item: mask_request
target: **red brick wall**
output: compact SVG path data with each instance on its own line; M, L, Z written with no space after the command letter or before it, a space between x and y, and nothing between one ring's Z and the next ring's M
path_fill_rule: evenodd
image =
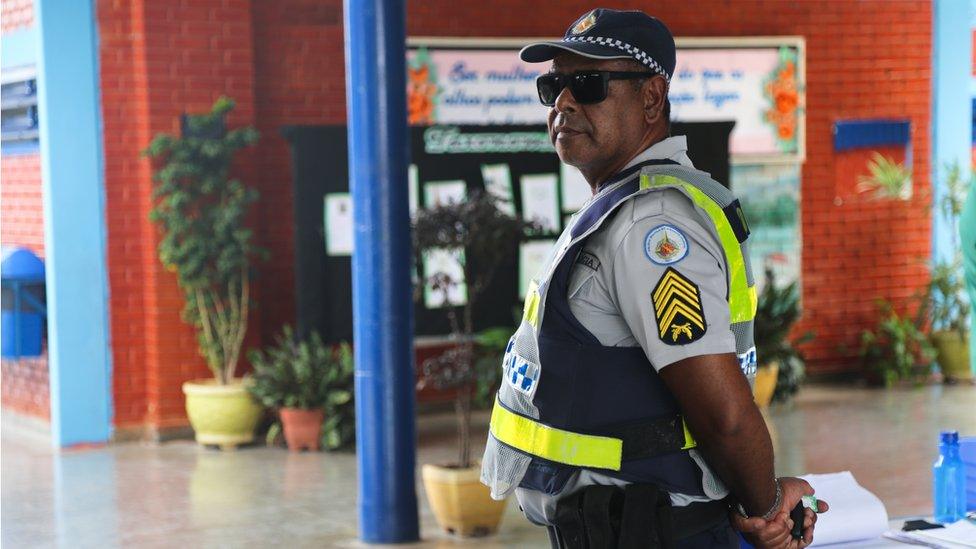
M44 258L44 246L43 210L39 153L4 155L0 162L0 241L5 245L24 246ZM0 403L4 408L50 420L47 355L38 358L18 360L3 360L0 370Z
M3 183L0 187L0 241L5 245L14 245L27 247L40 256L44 257L44 240L43 209L40 166L40 155L36 153L24 154L4 155L0 163L0 179Z
M27 247L40 256L44 257L44 242L43 211L39 153L3 155L0 164L0 244ZM3 360L0 370L0 403L4 408L40 418L50 419L47 357L43 356L38 358L15 361ZM33 0L1 0L0 5L0 31L4 34L30 28L34 23Z
M159 235L147 220L152 185L150 163L139 154L157 132L179 133L179 114L207 111L220 95L234 96L239 105L228 122L231 127L254 123L253 68L250 4L248 0L197 0L187 3L101 0L97 3L104 127L105 172L115 415L116 428L148 423L158 427L186 424L181 385L187 379L211 376L198 352L194 331L180 320L183 299L173 276L160 266L156 253ZM244 162L241 171L245 181L253 180L253 168Z
M33 0L1 0L0 5L0 27L3 33L19 30L33 26L34 20Z
M0 360L0 375L2 379L0 386L0 401L4 410L12 410L27 415L50 420L49 384L47 354L38 357L18 360Z

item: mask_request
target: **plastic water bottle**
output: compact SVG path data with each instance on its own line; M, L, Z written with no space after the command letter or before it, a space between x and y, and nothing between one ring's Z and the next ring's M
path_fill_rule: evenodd
M933 465L934 485L934 518L937 523L952 523L964 518L966 511L965 472L960 455L959 438L958 431L942 431L940 437L940 454Z

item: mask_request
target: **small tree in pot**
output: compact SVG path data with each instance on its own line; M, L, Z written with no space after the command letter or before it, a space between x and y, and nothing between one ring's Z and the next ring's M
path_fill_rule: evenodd
M158 248L159 258L167 270L174 272L186 299L181 317L195 328L200 352L214 376L213 381L195 380L184 383L183 389L187 397L187 412L198 442L231 447L252 440L254 428L259 418L260 408L245 391L246 379L236 379L235 374L247 326L250 301L250 263L264 252L254 245L252 231L245 226L248 209L257 199L258 193L230 175L232 160L240 150L257 142L258 132L249 127L226 131L224 117L234 108L234 101L220 97L208 114L184 116L183 136L157 135L144 152L155 164L153 202L150 220L160 228L162 235Z
M923 303L923 310L928 314L932 329L930 337L936 352L936 359L947 382L973 379L969 361L969 330L970 304L964 296L965 288L961 258L957 257L954 262L937 264L932 270L932 276Z
M273 345L263 350L252 350L248 355L254 367L253 384L249 390L262 404L279 412L286 442L291 452L306 449L317 451L321 445L328 449L337 449L351 442L354 436L353 381L353 360L350 346L344 342L333 348L324 344L318 333L313 332L308 339L298 340L290 326L285 326ZM273 441L280 428L276 423L269 431L269 440ZM323 430L323 417L328 418Z
M955 254L952 261L944 261L935 265L931 272L931 280L924 297L922 310L928 314L932 331L930 336L937 355L937 361L947 382L973 379L969 361L969 340L968 336L971 304L964 296L966 292L963 271L961 248L959 238L959 223L968 191L972 183L972 175L967 179L958 164L950 164L945 167L945 192L940 203L942 214L950 225L951 245Z
M535 228L535 224L507 214L498 208L497 198L484 191L475 191L468 200L418 212L413 227L414 247L419 271L424 255L435 250L455 250L463 272L467 295L466 304L451 307L449 298L456 286L462 283L443 272L426 273L425 282L444 296L455 346L423 364L419 388L430 386L455 392L454 402L458 429L458 463L441 466L427 464L423 466L423 477L428 498L439 522L447 531L464 536L486 535L496 531L505 503L492 500L486 487L480 484L478 469L471 459L470 428L472 399L478 380L483 378L477 368L485 362L478 360L473 318L474 307L492 280L503 258L512 253L528 231Z

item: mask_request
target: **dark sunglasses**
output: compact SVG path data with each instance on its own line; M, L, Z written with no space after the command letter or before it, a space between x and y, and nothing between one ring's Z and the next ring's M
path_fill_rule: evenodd
M590 104L599 103L607 98L609 80L625 80L649 78L657 74L653 72L594 71L581 71L570 74L548 73L539 76L536 81L539 98L543 105L552 107L561 92L568 85L575 100L581 104Z

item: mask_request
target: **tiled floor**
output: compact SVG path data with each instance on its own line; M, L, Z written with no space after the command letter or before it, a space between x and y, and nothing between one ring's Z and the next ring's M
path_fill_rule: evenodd
M226 453L199 447L186 440L157 445L130 443L99 449L54 453L43 443L24 436L5 424L2 437L2 544L3 548L172 547L356 547L355 458L352 454L292 454L283 450L256 446ZM863 485L881 497L892 517L931 513L930 472L940 428L951 427L976 436L976 387L928 387L887 391L811 385L789 407L774 407L768 414L774 435L779 475L850 470ZM460 542L438 532L420 489L423 547L448 547L463 543L483 547L549 547L543 531L527 524L511 504L499 535L488 539ZM450 416L424 417L418 428L421 442L418 462L449 461L453 454Z

